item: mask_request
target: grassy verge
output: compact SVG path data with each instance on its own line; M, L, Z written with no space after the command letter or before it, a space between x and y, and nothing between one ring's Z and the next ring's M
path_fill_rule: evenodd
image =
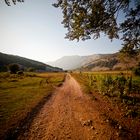
M123 104L127 110L126 112L126 116L137 117L137 116L140 117L140 77L132 75L129 71L129 73L127 72L96 72L94 73L91 72L87 73L74 73L72 74L77 80L81 85L84 92L85 93L92 95L96 92L112 101L114 104L114 102Z
M132 75L130 72L120 72L90 72L86 72L82 73L72 73L72 75L80 84L82 88L83 92L90 96L94 103L98 108L98 112L99 111L107 124L108 122L110 126L118 131L118 135L122 137L122 139L139 139L140 137L139 131L140 129L140 81L140 77Z
M41 74L29 73L25 73L25 74L21 76L17 75L11 75L8 73L0 73L0 137L2 138L7 131L8 130L14 127L18 127L19 124L27 115L30 112L39 104L42 99L48 96L54 91L56 85L57 86L58 86L62 84L64 80L64 74L62 73L45 73Z

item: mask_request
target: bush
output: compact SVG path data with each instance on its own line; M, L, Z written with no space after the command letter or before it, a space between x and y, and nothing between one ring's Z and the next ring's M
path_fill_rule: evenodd
M116 87L120 94L120 97L122 97L124 93L127 82L127 80L123 74L121 74L121 75L116 77Z
M133 73L137 76L140 76L140 67L137 67L133 69Z
M35 70L35 68L31 67L30 67L26 70L29 72L34 72Z
M23 71L18 71L17 74L21 76L25 74L24 73Z
M20 68L18 64L11 64L10 63L9 68L11 74L16 74L17 72L17 70L18 72Z
M7 70L7 66L0 66L0 72L7 72L8 68Z

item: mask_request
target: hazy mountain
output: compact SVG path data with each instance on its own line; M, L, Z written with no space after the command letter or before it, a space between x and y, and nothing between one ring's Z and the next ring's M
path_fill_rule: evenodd
M84 65L90 62L100 58L100 55L96 54L93 55L85 56L72 55L74 56L65 56L55 61L51 62L46 62L49 64L53 66L59 67L64 69L65 70L70 70L79 68Z
M50 65L62 68L65 70L68 70L78 68L81 66L83 61L84 61L85 57L81 56L65 56L53 62L48 62L49 65L50 63Z
M100 58L89 62L90 63L85 63L82 67L78 68L83 71L97 71L112 70L120 70L133 69L138 63L139 61L140 63L140 54L136 57L138 58L127 58L125 57L123 61L121 60L119 56L121 55L119 53L115 53L113 54L104 54L100 55Z
M113 54L95 54L87 56L65 56L53 62L48 62L49 65L60 67L66 70L71 70L78 69L84 71L91 71L108 70L125 70L127 68L131 69L137 65L138 64L138 60L140 60L140 54L137 60L133 59L130 60L126 58L125 62L120 61L119 57L119 53L115 53Z
M32 68L38 71L62 71L62 69L55 67L53 67L44 63L33 60L26 58L14 55L4 54L5 53L0 53L0 71L4 71L6 69L7 65L11 64L12 63L16 63L18 64L24 69Z
M99 59L95 59L89 62L84 64L81 68L81 70L91 71L106 70L112 70L114 66L115 66L119 63L120 63L118 56L118 53L114 53L116 54L100 54L100 58Z

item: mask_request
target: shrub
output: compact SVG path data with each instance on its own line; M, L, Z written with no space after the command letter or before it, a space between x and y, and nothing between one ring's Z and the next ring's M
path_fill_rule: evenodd
M26 70L29 72L34 72L35 70L35 68L31 67L30 67Z
M17 74L21 76L25 74L24 73L23 71L18 71Z
M122 97L124 93L126 84L127 82L127 80L123 74L119 75L121 76L117 76L116 81L116 85L118 90L120 94L120 97Z
M113 96L113 92L115 87L114 84L115 84L114 81L113 77L109 75L105 75L107 76L102 76L100 79L99 88L100 92L104 94L103 95Z
M133 73L137 76L140 76L140 67L137 67L133 69Z
M12 74L16 74L17 72L17 70L18 72L20 68L18 64L11 64L9 65L9 69L11 73Z
M0 66L0 72L7 72L8 68L7 70L7 66Z

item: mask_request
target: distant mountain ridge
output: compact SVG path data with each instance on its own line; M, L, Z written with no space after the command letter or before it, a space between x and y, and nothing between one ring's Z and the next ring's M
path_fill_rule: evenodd
M36 70L37 71L62 71L62 69L59 69L61 68L51 66L44 63L33 60L26 58L14 55L7 54L3 53L0 52L0 71L3 71L3 68L10 64L15 63L17 63L18 64L24 68L32 68Z
M73 56L65 56L53 62L46 62L49 64L53 66L54 66L58 67L59 65L59 67L65 69L63 70L67 70L74 69L80 67L85 58L82 56L75 55Z
M80 56L76 55L72 56L65 56L53 62L48 62L50 65L62 68L65 70L76 70L74 69L85 71L91 71L108 70L125 70L126 68L126 67L130 69L136 66L137 64L137 60L127 60L127 63L123 62L120 61L119 57L119 53L116 53L112 54L96 54L85 56ZM139 58L140 60L140 56L139 54Z
M65 70L69 70L76 69L82 66L88 62L89 62L93 60L97 59L101 56L97 54L93 54L95 55L83 56L75 55L69 56L65 56L55 61L51 62L47 62L48 64L54 66L62 68Z

